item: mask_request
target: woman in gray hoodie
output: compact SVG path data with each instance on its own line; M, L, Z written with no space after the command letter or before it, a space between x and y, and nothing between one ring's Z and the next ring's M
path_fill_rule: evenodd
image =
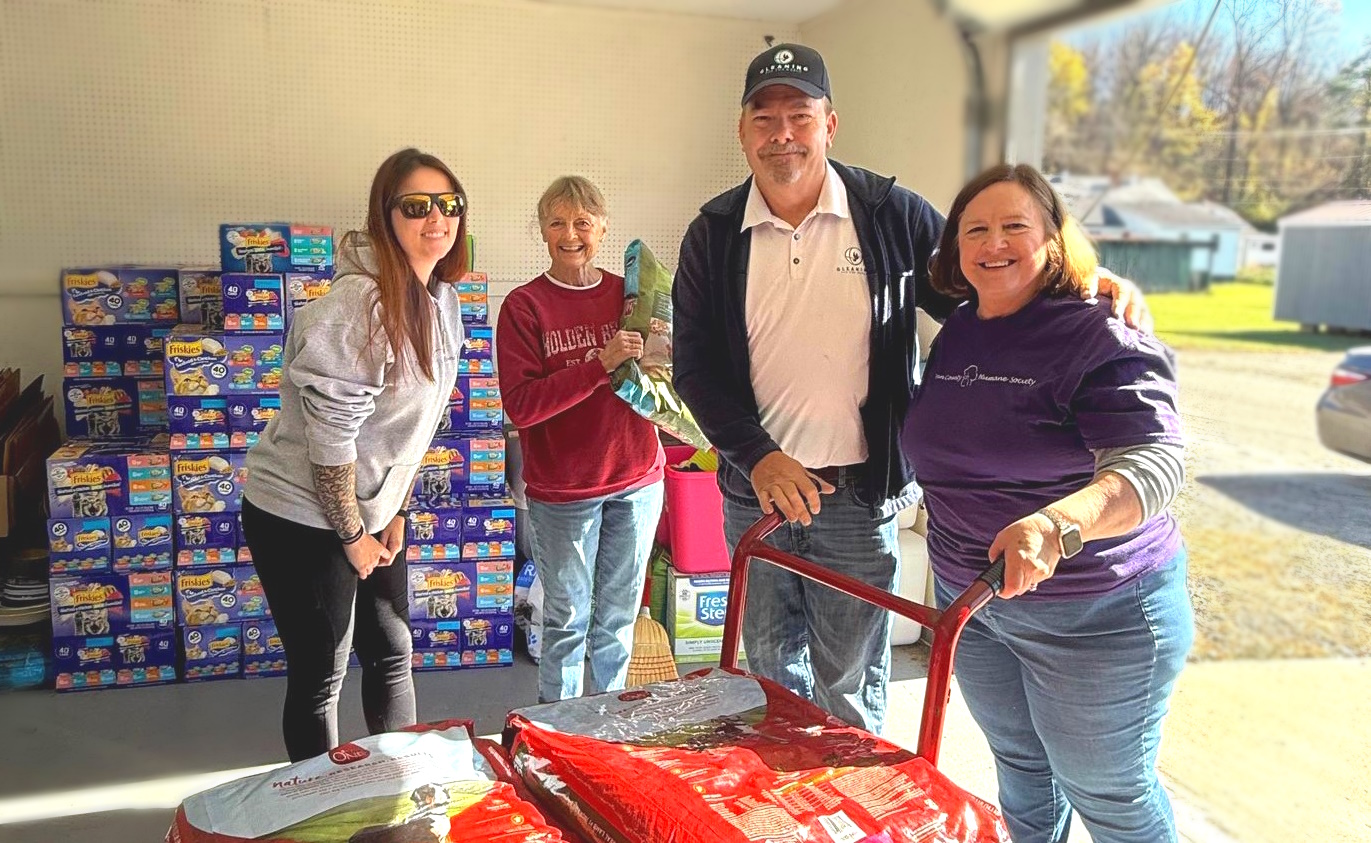
M416 722L404 558L405 506L418 466L434 435L457 374L462 328L455 283L468 268L465 240L466 199L460 182L438 158L408 148L389 157L377 171L371 188L365 232L351 232L342 239L332 291L298 311L285 345L280 410L249 454L242 517L244 531L289 662L283 728L291 761L313 757L339 744L336 709L350 649L355 648L363 667L362 692L364 713L370 734L398 729Z

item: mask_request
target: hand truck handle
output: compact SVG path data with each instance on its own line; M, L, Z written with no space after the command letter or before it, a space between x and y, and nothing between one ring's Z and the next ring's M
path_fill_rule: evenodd
M761 518L745 531L733 553L720 663L721 668L736 669L742 617L746 602L749 562L753 559L769 563L905 617L933 630L933 637L917 752L936 767L948 700L955 648L962 630L973 614L989 602L1004 585L1004 560L1001 556L985 570L943 611L906 599L775 548L763 540L785 522L778 512Z

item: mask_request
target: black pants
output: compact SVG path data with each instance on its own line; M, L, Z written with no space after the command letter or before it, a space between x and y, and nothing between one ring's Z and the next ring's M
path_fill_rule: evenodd
M369 734L391 731L416 723L415 700L411 671L411 647L404 553L388 566L375 568L367 580L359 579L334 531L306 526L265 512L244 499L242 503L243 530L284 647L288 665L283 727L286 747L291 762L314 757L338 745L337 705L351 649L355 649L362 666L362 697L364 714Z

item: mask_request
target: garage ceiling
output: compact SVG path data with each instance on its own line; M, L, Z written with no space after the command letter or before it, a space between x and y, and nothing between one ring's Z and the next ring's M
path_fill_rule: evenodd
M1065 23L1074 17L1161 5L1172 0L907 0L907 2L927 2L946 9L965 22L985 30L1004 30L1049 23ZM540 0L555 5L604 7L737 18L785 23L800 23L837 8L844 0L687 0Z

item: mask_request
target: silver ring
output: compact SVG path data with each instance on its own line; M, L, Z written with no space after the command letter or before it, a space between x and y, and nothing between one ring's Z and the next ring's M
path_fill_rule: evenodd
M1038 583L1033 583L1033 584L1029 586L1028 591L1036 591L1038 587Z

